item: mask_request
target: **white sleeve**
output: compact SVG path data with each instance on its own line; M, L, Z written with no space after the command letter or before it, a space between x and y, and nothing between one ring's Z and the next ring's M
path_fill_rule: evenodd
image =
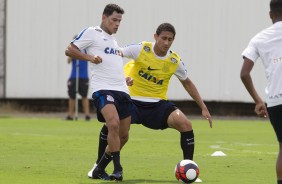
M130 58L136 60L140 54L143 46L141 42L140 44L134 44L128 45L122 48L121 49L122 52L124 57Z
M253 38L245 49L242 53L242 56L247 58L253 61L254 62L258 59L259 55L259 53L255 44L255 38Z
M93 27L89 27L91 28L87 28L80 32L80 34L71 42L75 45L81 50L83 50L90 46L92 44L93 44L95 36L97 31L94 30Z
M173 74L176 75L177 78L182 81L186 79L187 79L188 75L188 73L185 65L184 62L180 61L181 62L178 66L178 68L177 68L175 73Z

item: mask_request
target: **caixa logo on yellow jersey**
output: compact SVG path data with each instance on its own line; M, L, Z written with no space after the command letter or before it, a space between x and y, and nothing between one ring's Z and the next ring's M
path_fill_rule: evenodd
M152 74L150 71L155 70L159 70L157 69L152 69L149 67L147 68L150 68L149 71L146 71L147 70L143 68L138 71L138 75L143 78L149 81L159 85L163 85L163 81L165 80L159 78L156 74Z
M113 49L115 48L106 47L104 51L106 54L112 54L121 56L121 51L119 50Z

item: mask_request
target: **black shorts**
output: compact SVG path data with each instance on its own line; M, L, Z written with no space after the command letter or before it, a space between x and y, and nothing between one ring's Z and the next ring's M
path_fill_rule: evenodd
M267 110L269 115L270 121L273 127L276 134L277 138L280 143L282 143L282 105L277 105L279 106L268 107Z
M169 116L173 111L177 109L177 107L172 102L164 100L162 100L158 102L143 102L135 100L132 100L134 105L132 112L132 118L131 123L134 124L141 124L145 126L146 127L153 129L164 129L168 128L168 126L167 121Z
M114 104L117 110L119 117L120 121L121 120L130 116L131 116L132 108L133 105L130 97L127 93L119 91L107 90L99 90L101 91L94 92L92 96L94 104L97 110L97 119L101 122L105 122L105 120L101 112L101 109L107 104Z
M78 92L83 98L87 97L89 84L89 79L80 78L79 81ZM76 93L76 79L69 79L67 85L68 83L68 94L70 98L75 99Z

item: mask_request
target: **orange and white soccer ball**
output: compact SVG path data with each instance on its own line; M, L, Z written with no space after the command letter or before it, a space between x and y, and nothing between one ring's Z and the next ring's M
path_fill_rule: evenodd
M177 180L186 183L192 183L198 178L199 174L199 168L197 164L194 161L190 160L181 160L175 167L175 176Z

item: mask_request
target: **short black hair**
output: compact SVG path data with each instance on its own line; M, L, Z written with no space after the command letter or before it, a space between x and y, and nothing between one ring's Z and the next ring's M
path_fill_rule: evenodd
M173 33L173 37L175 37L176 33L175 29L173 25L169 23L163 23L159 25L156 31L156 34L159 35L162 33L160 32L167 31Z
M106 5L105 9L104 7L103 15L109 16L113 14L114 11L118 12L116 13L124 14L124 10L119 6L116 4L110 4Z
M270 7L271 13L272 11L275 15L279 16L282 16L282 0L271 0L270 3Z

